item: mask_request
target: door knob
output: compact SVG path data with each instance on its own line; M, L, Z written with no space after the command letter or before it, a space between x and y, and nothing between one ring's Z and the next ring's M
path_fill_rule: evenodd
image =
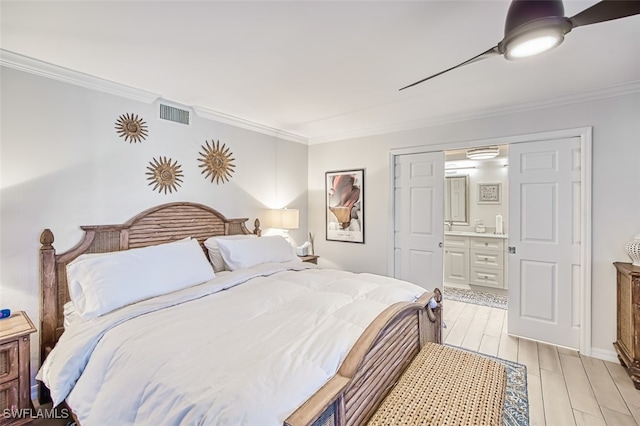
M442 248L443 246L443 242L439 242L439 247Z

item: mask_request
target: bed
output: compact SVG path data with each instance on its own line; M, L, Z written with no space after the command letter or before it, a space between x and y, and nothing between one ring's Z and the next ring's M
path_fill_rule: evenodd
M166 412L140 413L140 405L136 407L138 419L149 419L156 415L173 424L189 424L203 421L212 424L256 424L261 414L248 408L247 401L275 416L278 425L357 425L365 423L425 342L441 343L442 312L440 291L414 293L413 285L381 276L326 270L303 262L264 263L251 268L222 273L206 283L144 300L91 319L91 343L72 350L67 342L89 334L89 326L70 326L65 334L65 309L70 299L67 266L82 255L122 252L192 239L197 241L203 257L209 259L205 241L216 236L261 235L259 220L255 220L252 232L246 226L247 218L229 219L211 207L196 203L178 202L156 206L119 225L82 226L84 237L75 247L63 253L55 253L53 233L46 228L40 239L41 314L40 345L43 368L74 370L75 376L59 386L54 382L48 383L55 392L54 403L65 401L74 412L87 412L101 404L115 412L110 396L117 396L118 390L93 388L97 382L124 382L126 392L144 399L151 393L157 394L173 408ZM145 357L130 366L126 363L139 352L136 344L150 347L154 354L166 352L171 360L196 352L199 357L176 370L163 359L147 374L160 382L145 382L138 394L132 389L138 380L121 380L152 362ZM363 324L329 296L337 292L342 299L353 299L355 308L367 322ZM344 316L350 316L347 327L332 326L331 319L313 320L320 305L345 324ZM351 284L362 280L367 296L348 295ZM325 349L335 347L337 352L309 367L309 359L316 360ZM313 332L297 343L281 340L306 331ZM231 372L222 362L232 358L239 363L238 371ZM203 413L203 405L210 411L217 404L220 412L232 412L229 416ZM279 373L278 359L290 362L292 367ZM251 361L241 354L259 352L260 362ZM225 382L231 375L234 384L221 390L216 384ZM41 401L51 396L47 387L41 386ZM76 366L77 353L87 353L86 360ZM306 286L310 286L325 292L312 295ZM292 360L304 349L304 362ZM80 423L90 426L95 420L79 418ZM277 378L266 376L265 370L275 371ZM270 418L259 424L276 424ZM288 299L296 291L302 297ZM187 409L179 405L189 398ZM277 304L296 311L280 310ZM204 398L197 407L193 399ZM85 400L87 394L95 394L92 400Z

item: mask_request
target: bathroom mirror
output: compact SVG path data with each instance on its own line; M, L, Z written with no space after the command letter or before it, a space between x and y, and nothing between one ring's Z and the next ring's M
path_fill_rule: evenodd
M468 176L451 176L445 178L445 222L450 222L453 224L468 225L469 196L468 185Z

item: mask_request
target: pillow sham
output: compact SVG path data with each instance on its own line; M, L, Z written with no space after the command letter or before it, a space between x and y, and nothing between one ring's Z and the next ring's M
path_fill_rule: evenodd
M218 244L218 240L222 239L230 240L228 239L234 240L252 238L257 236L254 234L236 234L238 235L217 236L211 237L204 241L204 244L207 249L209 258L215 273L220 272L226 270L230 270L225 264L224 260L222 257Z
M83 320L92 319L129 304L205 282L213 278L214 273L197 240L189 239L154 246L101 254L90 254L82 255L67 265L67 276L70 296L77 312Z
M278 263L291 261L299 259L294 253L294 249L286 239L279 235L275 235L251 239L218 240L219 249L225 263L232 271L234 270L252 267L261 263L274 262Z

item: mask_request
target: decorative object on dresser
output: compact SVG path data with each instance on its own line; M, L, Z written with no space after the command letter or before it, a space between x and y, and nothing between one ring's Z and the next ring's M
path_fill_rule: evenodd
M178 190L176 186L181 186L183 175L180 164L179 166L176 160L172 163L171 158L159 157L159 161L154 157L147 168L150 171L145 173L149 177L146 179L150 181L148 185L154 185L153 190L158 189L158 193L167 193L167 189L171 193Z
M215 142L212 141L211 146L207 140L201 147L204 151L199 153L201 157L197 160L202 163L198 166L204 169L200 173L205 175L205 179L211 178L211 182L216 181L216 184L224 183L230 179L234 171L235 165L232 163L235 161L229 149L223 143L221 147L219 140Z
M640 267L640 234L636 234L633 240L626 243L625 248L629 256L632 260L632 265Z
M19 311L7 318L0 320L0 424L15 426L30 423L31 419L26 414L31 407L30 390L30 335L37 330L25 312ZM8 419L3 413L12 411L19 414Z
M613 345L616 350L620 362L627 370L635 387L640 390L640 267L628 263L614 262L617 272L617 338Z
M116 122L116 130L119 136L125 138L125 141L134 142L141 142L146 139L147 131L146 123L136 115L132 114L125 114L120 116Z

